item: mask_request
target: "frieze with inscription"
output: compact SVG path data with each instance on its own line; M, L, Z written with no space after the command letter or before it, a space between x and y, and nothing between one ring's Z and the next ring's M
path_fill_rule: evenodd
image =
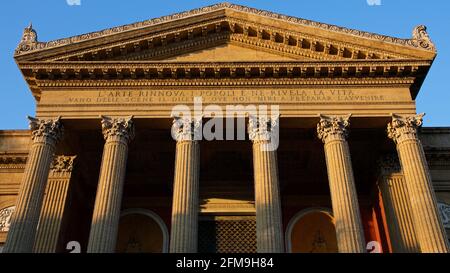
M202 97L205 102L212 103L283 103L298 102L302 103L339 102L381 102L389 100L399 100L402 96L388 96L375 90L366 90L362 92L350 90L338 89L290 89L286 90L280 89L272 90L132 90L108 91L86 92L73 92L63 98L57 98L57 104L109 104L144 103L188 103L192 102L194 97ZM45 95L43 101L46 101Z

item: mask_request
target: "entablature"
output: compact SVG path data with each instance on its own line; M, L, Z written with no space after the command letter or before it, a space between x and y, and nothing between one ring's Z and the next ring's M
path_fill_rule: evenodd
M104 62L30 62L21 64L22 71L36 98L40 97L40 87L45 86L112 86L131 86L150 85L173 86L210 86L233 85L286 85L299 84L350 85L409 84L414 98L431 65L431 61L415 60L354 60L352 61L331 61L301 62L297 61L273 62L160 62L148 61L134 62L126 61Z

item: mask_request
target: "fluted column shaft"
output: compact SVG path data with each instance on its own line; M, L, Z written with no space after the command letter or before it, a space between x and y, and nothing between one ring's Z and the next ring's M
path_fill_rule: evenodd
M403 116L393 115L393 120L388 126L388 136L393 139L397 146L397 150L405 178L413 215L414 226L419 242L421 251L427 253L445 253L449 252L448 240L442 222L440 218L435 195L432 185L430 176L423 148L417 135L417 128L422 125L423 114L414 116Z
M321 116L317 129L319 138L324 142L324 146L330 189L334 218L335 220L338 248L340 253L361 253L366 252L364 236L356 190L350 155L349 147L346 139L350 116L344 117L333 117Z
M378 182L378 186L382 195L383 205L387 221L390 238L392 244L393 252L398 253L420 253L420 247L414 228L411 207L408 193L404 177L398 165L392 160L386 158L382 164L381 175Z
M63 128L59 119L51 120L42 120L30 118L30 127L32 131L32 142L17 201L15 211L12 216L10 229L3 252L8 253L32 253L33 246L41 209L48 175L56 144L62 136Z
M90 253L112 253L115 251L118 232L118 228L120 216L123 187L125 177L128 152L128 144L134 136L134 126L131 117L123 119L117 118L102 117L102 130L106 141L104 147L97 191L87 251Z
M278 118L267 118L250 116L248 129L250 138L253 142L253 155L254 177L256 216L257 248L258 253L280 253L284 252L284 247L281 206L276 152L278 144L277 137L278 139Z
M55 253L60 234L60 230L64 214L73 165L74 160L77 156L58 156L54 158L48 180L42 208L34 247L34 252L39 253Z
M201 124L201 120L175 118L172 129L173 137L177 140L176 149L176 153L174 179L171 228L170 249L170 253L197 253L198 235L199 192L200 147L198 142L194 137Z

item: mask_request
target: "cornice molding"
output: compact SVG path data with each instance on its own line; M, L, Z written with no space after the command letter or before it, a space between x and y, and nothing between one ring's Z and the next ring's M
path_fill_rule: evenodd
M0 155L0 169L24 169L26 164L27 156L28 155L16 155L7 154L3 155Z
M100 46L58 56L49 60L69 60L74 57L81 61L85 56L92 53L97 57L102 50L109 50L109 53L115 48L139 47L132 50L135 52L124 52L124 55L120 55L116 57L106 59L125 60L160 59L165 58L202 49L209 48L221 43L232 42L250 48L258 50L262 50L294 58L302 57L320 60L329 59L343 60L348 59L399 59L416 58L416 56L395 53L357 45L353 43L329 39L267 26L242 20L227 18L226 19L214 20L206 23L191 25L190 28L183 28L150 35L129 40L111 43L106 46ZM211 28L215 25L220 25L225 31L207 33L196 38L188 38L186 41L179 38L173 38L171 43L167 44L168 37L178 37L182 36L183 32L192 32L200 28ZM142 42L152 41L152 46L142 51ZM154 42L162 41L162 38L166 40L165 46L154 47ZM277 36L282 37L280 42L275 39L262 37L262 33L267 33L268 37ZM242 29L242 33L238 33L233 24L240 25ZM321 49L313 47L311 44L316 44L322 47ZM250 35L250 29L254 30L254 35ZM360 55L365 52L366 56ZM223 25L229 25L225 28Z
M410 87L414 98L431 65L431 61L421 60L352 60L350 61L311 61L237 62L172 62L138 61L90 62L28 62L21 65L22 71L35 98L39 100L42 88L71 87L118 87L165 86L169 87L182 86L214 86L297 85L322 85L335 86L354 84L360 86L405 86Z
M431 61L411 60L373 60L369 61L359 60L351 61L303 61L267 62L164 62L144 61L86 62L29 62L21 64L21 69L28 81L35 80L99 79L124 79L128 78L137 79L155 79L180 78L184 79L199 78L280 78L286 77L290 78L309 77L315 78L326 77L338 78L343 77L390 77L394 76L405 77L415 77L421 75L425 75L431 65Z
M414 29L412 39L403 39L356 30L294 17L234 4L226 3L221 3L210 6L208 6L170 15L131 24L116 27L86 34L56 40L47 42L38 42L36 38L30 42L21 42L15 52L16 56L44 49L59 47L65 45L106 37L117 34L159 25L170 22L210 13L222 10L231 10L261 16L281 21L288 23L317 28L317 29L330 31L338 33L350 35L375 41L379 41L396 45L400 45L434 52L435 48L428 35L424 26L419 26Z
M78 68L76 67L88 68L94 66L108 68L112 68L116 66L127 66L127 68L131 68L138 67L143 65L153 67L169 68L175 66L189 68L203 66L208 67L224 65L232 65L238 67L244 67L252 65L256 67L259 66L285 66L289 65L294 66L328 66L332 65L343 66L367 66L371 65L384 66L386 65L395 66L403 65L430 66L433 62L428 60L404 59L400 60L396 59L397 60L328 60L306 61L237 61L215 62L187 62L165 61L153 61L149 60L135 61L124 60L120 61L87 61L51 62L46 61L38 62L25 62L21 63L21 68L24 69L48 69L65 68L63 67Z
M240 79L190 79L181 81L176 79L154 80L143 79L137 80L130 79L126 80L70 80L62 81L40 80L35 83L38 88L47 88L70 87L76 88L121 87L127 87L136 88L150 86L160 86L168 88L179 86L191 87L226 86L279 86L292 85L315 86L357 86L363 88L379 88L380 86L387 87L397 87L401 86L408 87L415 82L413 78L334 78L289 78L257 79L259 78L251 79L244 78Z
M429 167L435 169L444 169L446 170L450 168L450 150L448 149L436 150L431 150L424 148L425 152L425 154Z

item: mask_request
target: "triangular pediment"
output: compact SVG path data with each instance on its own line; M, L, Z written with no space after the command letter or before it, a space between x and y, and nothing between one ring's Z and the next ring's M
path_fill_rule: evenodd
M415 28L412 39L403 39L368 33L325 24L227 3L215 5L154 19L73 37L47 42L39 42L35 31L30 27L25 29L23 37L16 51L15 57L18 63L28 61L97 61L120 60L185 60L192 58L206 57L212 61L218 61L221 57L224 61L239 57L230 49L237 45L242 52L249 55L245 58L264 58L280 60L341 60L364 59L434 59L435 49L423 26ZM223 54L230 54L229 59L224 58ZM224 42L231 42L224 46Z
M173 50L169 53L160 55L150 54L147 52L142 52L142 54L134 54L129 56L125 55L118 58L115 60L144 61L155 61L182 62L249 62L256 61L260 62L269 61L309 61L315 59L292 54L284 54L274 50L270 50L266 48L261 48L253 46L245 46L229 42L224 42L224 43L202 48L184 48L184 50Z
M169 61L190 62L194 61L213 62L223 62L228 61L235 62L264 61L292 61L300 59L298 58L294 58L277 54L266 52L261 50L257 50L235 45L230 43L225 44L210 48L187 53L167 58L165 60ZM310 59L304 58L305 61Z

